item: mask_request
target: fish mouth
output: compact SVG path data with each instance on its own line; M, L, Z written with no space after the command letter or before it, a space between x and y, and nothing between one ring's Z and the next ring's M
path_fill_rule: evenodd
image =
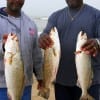
M85 32L83 30L81 33L81 36L84 36Z
M87 40L87 35L83 30L80 35L81 37L81 39Z

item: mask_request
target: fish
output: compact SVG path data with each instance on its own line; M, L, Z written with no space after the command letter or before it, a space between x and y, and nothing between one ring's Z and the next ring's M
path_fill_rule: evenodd
M48 99L50 95L50 84L52 84L56 79L57 72L59 67L60 55L61 50L60 49L60 42L57 29L56 27L53 27L50 32L49 34L51 39L52 39L53 43L53 45L49 48L48 48L43 51L44 56L43 59L44 57L43 68L43 85L44 87L40 89L39 93L37 94L40 96L46 99Z
M94 98L88 93L88 89L89 89L92 83L93 77L93 69L91 63L91 56L87 54L83 51L82 52L81 48L84 43L86 43L86 42L88 38L87 39L87 34L85 32L81 31L80 31L77 37L76 48L75 60L77 73L78 78L77 85L81 88L82 92L80 99L81 100L94 100Z
M9 100L21 100L22 94L23 94L25 79L24 70L24 66L23 61L21 57L20 47L19 46L19 42L18 38L16 34L9 33L7 39L5 43L5 47L4 45L5 49L4 57L5 73L5 79L7 87L7 92Z

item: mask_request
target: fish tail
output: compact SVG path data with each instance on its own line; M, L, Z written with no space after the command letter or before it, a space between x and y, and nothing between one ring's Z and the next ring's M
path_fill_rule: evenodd
M12 100L12 98L8 91L7 92L8 100Z
M88 95L82 95L80 98L80 100L95 100L91 95L87 94Z
M8 100L21 100L20 96L12 96L8 93L10 92L7 92Z
M50 89L48 88L42 88L44 89L40 89L38 95L39 96L44 97L42 98L48 99L50 95Z

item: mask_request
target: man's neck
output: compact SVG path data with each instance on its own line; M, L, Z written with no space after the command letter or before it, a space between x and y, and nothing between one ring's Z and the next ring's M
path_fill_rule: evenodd
M80 10L81 8L84 4L83 3L78 6L74 7L69 7L70 9L75 10Z
M21 12L16 12L8 10L10 9L5 8L4 11L9 15L14 17L18 17L21 16Z

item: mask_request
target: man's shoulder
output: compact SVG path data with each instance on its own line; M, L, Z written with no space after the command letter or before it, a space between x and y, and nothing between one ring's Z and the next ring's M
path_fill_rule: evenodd
M67 8L68 7L64 7L64 8L58 10L53 13L59 14L65 12L66 12Z
M24 18L30 21L32 21L30 17L31 16L29 16L24 12L22 11L21 13Z
M29 16L24 12L22 11L21 13L23 17L23 19L27 21L28 23L35 24L34 20L32 20L30 16Z
M29 25L37 29L37 26L34 20L31 19L30 16L29 16L25 13L23 11L21 12L23 21L27 23L26 25Z
M54 12L50 15L50 18L57 18L61 16L65 15L65 14L67 11L67 7L60 9Z
M92 6L88 5L86 5L86 9L87 7L86 11L90 14L94 16L96 17L94 18L100 18L100 10Z
M96 12L100 13L100 10L90 5L86 4L85 4L87 8L87 10L88 10L95 13Z

